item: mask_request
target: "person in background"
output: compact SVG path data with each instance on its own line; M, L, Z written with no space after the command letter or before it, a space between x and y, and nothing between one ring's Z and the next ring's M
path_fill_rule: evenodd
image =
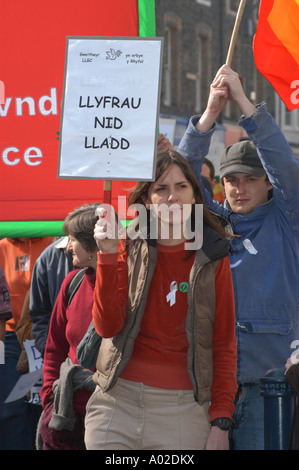
M288 450L299 450L299 409L298 405L299 389L299 363L298 344L298 340L293 344L297 348L287 360L285 364L285 374L289 384L293 391L295 395L294 400L294 405L292 411L292 425L290 430L290 434L289 445Z
M221 184L217 182L216 178L215 177L215 168L213 164L208 158L204 158L203 164L202 166L201 175L205 177L210 183L212 190L211 194L214 200L216 200L222 203L224 202L223 190Z
M264 421L263 398L260 394L260 379L269 369L282 368L289 355L292 342L299 339L299 162L277 124L268 112L264 102L255 107L246 96L237 73L225 65L219 69L212 84L206 109L201 117L193 116L179 146L179 150L190 163L199 181L204 158L207 154L215 127L215 120L231 98L238 106L242 114L239 124L245 129L250 140L241 141L225 149L220 162L220 174L226 197L224 205L215 202L205 190L204 196L207 207L229 221L235 235L231 242L230 259L235 295L236 330L238 349L238 391L234 416L234 427L231 434L233 449L256 450L264 449Z
M201 174L202 178L202 183L206 189L207 190L208 190L212 198L213 196L214 198L214 187L216 183L216 181L214 177L215 172L214 167L211 161L207 159L205 159L202 170Z
M214 189L216 183L215 176L215 169L213 163L207 158L205 158L203 164L202 168L201 175L208 179L208 180L211 184L212 188Z
M10 299L9 295L8 288L2 268L0 266L0 376L2 380L2 369L5 362L5 343L4 345L5 337L5 329L6 321L12 318Z
M103 213L103 207L98 210L100 217L95 228L95 236L99 249L93 312L93 323L102 340L97 361L97 370L94 376L97 388L87 404L85 424L85 441L87 450L212 449L228 449L228 430L232 422L233 402L236 391L236 346L234 322L234 305L232 283L228 259L229 242L227 234L214 217L203 208L203 229L199 230L198 223L202 221L196 210L202 203L201 191L188 163L178 152L172 150L157 154L156 176L154 182L140 182L130 194L129 205L138 205L146 216L133 243L128 237L129 249L124 251L119 248L118 229ZM158 230L153 233L146 230L154 221ZM190 221L191 232L185 229Z
M67 250L72 254L73 270L67 274L61 285L51 317L44 357L43 370L43 385L40 395L42 399L43 412L40 424L40 434L43 450L84 450L84 426L85 406L91 394L90 389L74 390L73 380L80 381L78 374L83 375L82 388L87 373L78 364L76 349L91 323L92 317L93 294L95 281L95 273L97 261L97 246L93 236L94 226L97 220L96 209L100 203L84 204L68 214L63 225L63 230L68 236ZM72 281L82 268L85 268L83 280L69 303L68 292ZM89 376L91 385L93 390L95 385L92 381L92 372ZM62 403L65 409L60 409L58 405ZM69 417L68 413L69 409L74 411ZM66 391L66 396L62 394L62 390Z
M24 343L27 341L33 341L34 339L32 332L32 322L29 316L29 308L30 288L25 297L21 314L20 319L16 327L16 332L15 332L21 348L21 353L16 367L18 372L25 374L31 372L34 367L30 362L30 360L27 355L27 351ZM27 393L28 405L31 410L31 415L35 418L32 423L33 427L33 435L36 435L36 430L42 409L41 406L41 401L39 395L39 390L41 386L41 379L39 379ZM40 353L34 348L32 352L35 360L41 359Z
M72 258L72 253L67 251L68 237L64 236L56 240L44 250L36 261L32 275L30 291L29 315L32 321L32 331L35 341L36 348L44 355L50 320L56 299L58 295L62 282L68 273L73 269Z
M31 320L29 316L29 308L30 288L25 297L21 314L20 319L17 325L16 330L16 335L18 339L21 349L21 353L17 365L17 370L22 373L29 373L29 363L26 351L24 347L24 341L33 339L32 328L32 324Z
M29 450L34 449L34 427L37 416L32 416L32 407L29 407L25 397L13 402L5 403L6 398L7 398L20 377L20 373L16 369L17 364L21 353L21 348L15 332L20 318L25 297L30 287L31 277L34 264L37 258L46 247L53 241L53 237L44 237L36 238L3 238L0 242L0 265L3 270L7 284L10 298L12 318L6 321L5 346L5 364L1 365L0 410L0 450Z
M5 354L4 353L5 327L6 321L12 318L11 308L10 301L9 293L4 273L0 266L0 341L2 342L1 347L1 354ZM4 361L4 355L3 357L3 361L0 362L0 366Z

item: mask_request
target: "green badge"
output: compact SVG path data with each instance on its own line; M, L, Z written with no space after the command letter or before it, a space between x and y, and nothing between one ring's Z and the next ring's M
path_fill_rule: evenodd
M187 292L188 288L188 282L181 282L179 285L179 290L184 293L185 292Z

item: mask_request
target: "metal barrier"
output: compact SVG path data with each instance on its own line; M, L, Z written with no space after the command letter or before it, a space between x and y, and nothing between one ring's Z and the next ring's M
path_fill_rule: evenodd
M286 378L284 369L271 369L260 379L261 389L261 394L264 398L264 424L265 450L288 450L290 435L291 428L295 396Z

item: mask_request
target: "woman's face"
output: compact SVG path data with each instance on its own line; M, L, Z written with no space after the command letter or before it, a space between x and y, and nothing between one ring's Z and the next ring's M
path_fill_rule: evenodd
M82 268L90 266L90 262L89 258L91 255L91 253L87 252L83 247L79 241L73 236L69 234L68 241L67 250L72 253L73 263L74 267L78 268Z
M162 175L158 180L150 185L145 204L147 209L150 209L153 204L158 217L161 222L167 223L171 226L176 225L181 225L190 217L192 204L195 204L195 200L193 188L178 165L172 164Z

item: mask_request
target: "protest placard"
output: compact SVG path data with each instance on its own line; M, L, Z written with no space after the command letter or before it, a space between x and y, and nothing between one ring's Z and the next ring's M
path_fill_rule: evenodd
M30 403L38 404L42 403L41 402L39 395L40 390L42 385L43 369L42 370L43 363L43 359L40 353L35 346L35 340L25 340L23 344L28 358L29 372L25 374L22 374L14 386L9 395L6 399L4 403L9 403L17 400L24 397L30 390Z
M159 122L159 110L161 79L162 38L122 38L68 37L67 44L60 140L58 178L82 178L110 180L153 180L154 176Z

